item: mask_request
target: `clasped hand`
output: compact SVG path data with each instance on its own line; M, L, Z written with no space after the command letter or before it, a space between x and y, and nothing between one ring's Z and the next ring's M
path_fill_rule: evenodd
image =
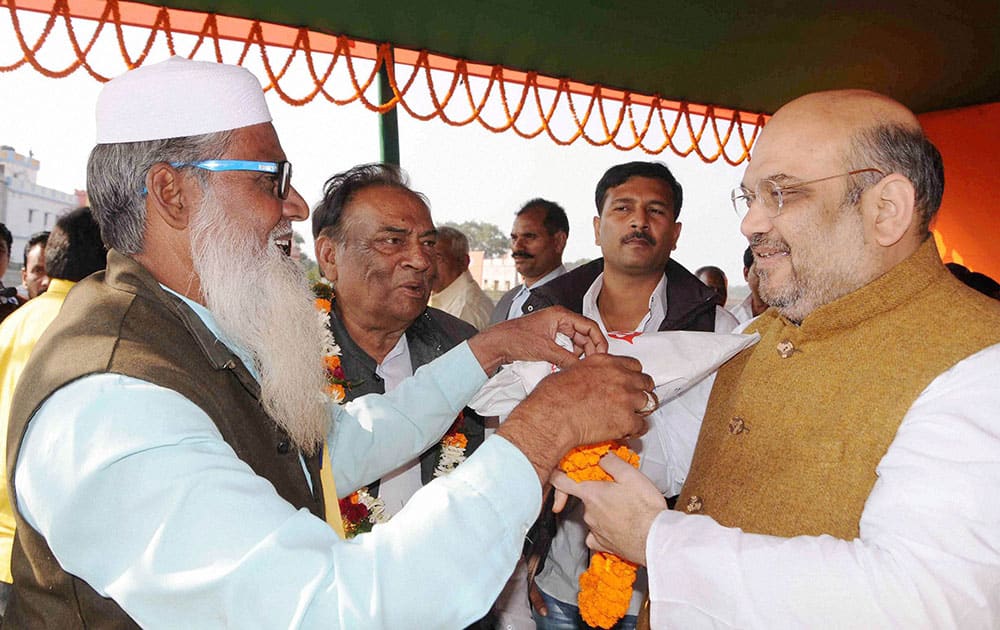
M590 531L587 537L587 546L594 550L612 553L640 565L646 565L646 541L653 522L660 513L667 509L665 500L653 483L643 474L615 455L609 454L601 458L600 465L614 481L588 481L577 483L560 471L555 471L550 479L557 493L553 510L559 512L565 504L567 494L580 498L585 507L584 520Z

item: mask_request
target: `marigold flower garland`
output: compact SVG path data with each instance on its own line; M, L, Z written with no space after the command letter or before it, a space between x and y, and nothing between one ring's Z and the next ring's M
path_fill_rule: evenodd
M434 472L435 478L447 475L466 459L465 455L468 442L466 435L462 431L464 424L464 411L460 411L456 420L446 433L440 442L441 450L438 463Z
M337 344L330 327L329 320L332 304L331 300L324 297L317 297L314 302L322 324L322 334L323 354L327 380L325 392L337 405L346 402L346 393L352 385L347 379L342 367L340 357L341 349ZM372 496L366 488L362 488L350 495L339 500L339 505L345 536L351 538L359 534L370 532L374 525L386 522L391 518L385 514L385 505L381 498ZM460 412L456 420L441 440L441 453L434 474L435 478L449 474L466 459L467 438L462 431L464 424L464 413Z
M345 537L350 538L362 533L370 532L374 525L385 522L389 519L384 512L384 501L371 495L366 488L362 488L350 495L339 500L339 506ZM343 404L346 400L346 392L351 386L342 368L340 358L341 350L335 340L329 325L329 318L332 305L330 299L316 298L315 305L322 324L322 335L323 353L327 382L325 392L336 404Z
M616 555L602 552L593 552L589 567L579 578L580 589L578 603L581 616L589 626L610 629L627 613L638 566ZM603 481L614 480L599 465L600 459L610 451L638 469L639 456L624 445L614 440L572 449L560 463L560 467L573 481Z
M374 497L365 488L363 488L339 500L339 506L345 534L348 539L360 534L370 532L375 524L387 522L389 518L384 514L384 503L380 498Z
M340 354L341 350L334 338L329 325L329 316L332 305L330 300L322 298L315 298L315 304L322 326L323 357L326 370L327 382L325 392L336 404L341 404L345 401L346 391L351 387L341 366Z

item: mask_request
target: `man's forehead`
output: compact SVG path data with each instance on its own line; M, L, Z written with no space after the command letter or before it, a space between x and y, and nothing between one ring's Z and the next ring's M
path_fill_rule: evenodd
M271 123L267 122L232 130L232 137L227 152L231 158L244 159L252 159L270 161L283 161L286 157L275 129Z
M516 216L514 222L513 231L517 232L532 231L536 231L544 224L545 212L542 208L532 208Z
M765 126L754 148L743 182L754 181L783 172L800 179L829 175L829 170L843 167L849 159L853 141L859 132L882 124L897 124L908 127L919 127L919 123L913 114L901 104L883 95L863 90L838 90L804 95L781 107Z
M353 215L376 229L385 229L389 227L412 229L423 231L434 230L429 208L417 194L409 190L392 186L371 186L358 192L345 207L345 214Z
M775 119L764 128L755 146L742 180L744 184L766 179L779 181L791 179L806 179L824 176L832 169L836 170L843 166L850 144L851 135L843 128L836 125L827 125L821 120L800 119L794 120L781 120Z
M632 176L617 186L610 188L606 194L605 202L639 198L639 191L645 195L652 194L654 198L649 201L659 201L670 204L672 200L672 190L666 181L656 178L641 176Z

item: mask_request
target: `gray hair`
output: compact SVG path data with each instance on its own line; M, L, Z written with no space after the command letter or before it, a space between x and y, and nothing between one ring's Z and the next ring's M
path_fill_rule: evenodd
M129 255L143 252L146 215L146 174L154 164L162 162L187 162L221 158L228 148L233 132L229 130L204 135L135 142L96 145L90 155L87 168L87 181L88 195L93 213L100 227L103 240L107 246ZM199 169L194 169L203 188L207 185L208 173Z
M460 230L447 226L437 227L437 241L442 244L447 254L454 260L461 260L469 254L469 243L467 237Z
M312 229L314 240L322 234L342 244L344 238L343 213L357 194L363 190L374 187L383 187L394 188L406 191L415 196L420 202L429 207L429 201L423 194L410 189L407 174L397 165L386 163L369 163L356 166L332 176L325 182L323 197L312 212Z
M894 123L874 126L857 133L853 139L849 159L849 170L874 167L886 174L897 173L903 175L911 182L915 190L915 208L921 214L920 230L926 233L940 206L944 189L944 172L940 153L920 129ZM877 173L863 173L854 178L844 201L852 206L857 204L864 190L878 182L882 176Z

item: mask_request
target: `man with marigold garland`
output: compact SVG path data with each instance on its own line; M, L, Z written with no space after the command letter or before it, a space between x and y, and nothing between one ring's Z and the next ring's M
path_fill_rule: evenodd
M272 123L258 80L243 68L176 58L128 72L105 85L97 104L98 141L88 163L88 193L109 252L107 270L77 284L31 356L14 395L8 432L7 483L18 529L11 560L15 587L4 624L21 628L145 627L220 628L455 628L483 616L515 564L525 531L540 510L543 489L561 454L578 445L645 431L641 410L653 383L636 361L600 353L608 347L592 322L562 309L506 322L459 344L390 391L335 406L328 396L323 329L303 270L283 254L276 241L288 239L291 220L304 220L309 210L291 183L291 170ZM565 369L544 380L462 467L420 489L395 519L347 542L338 536L337 500L325 501L320 476L322 445L335 483L347 494L427 450L451 426L459 412L500 364L514 359L551 361ZM557 332L569 336L576 352L565 351L554 342ZM383 242L406 239L397 232Z
M434 270L436 232L426 200L408 187L404 174L394 165L368 164L334 175L325 183L324 194L312 213L312 227L317 261L321 271L334 287L328 323L334 346L338 347L345 402L364 395L391 391L418 369L476 334L474 326L438 309L427 307ZM485 437L482 418L466 407L443 440L362 490L378 500L386 517L394 516L420 487L452 469L480 445Z
M651 481L611 458L601 463L615 481L577 484L559 476L557 486L584 499L591 548L610 550L649 569L651 626L682 628L996 628L1000 619L1000 386L1000 304L962 285L943 265L929 227L943 199L943 160L910 110L885 96L857 89L804 95L778 110L760 135L741 184L731 195L752 250L760 297L771 306L746 328L762 338L718 370L687 477L675 510L669 510Z
M675 330L728 332L737 326L734 318L717 304L717 294L671 257L683 229L679 217L684 201L682 186L666 165L658 162L634 161L613 166L606 171L595 186L594 239L604 256L554 279L531 293L521 310L528 313L558 304L595 320L606 334L625 338L646 333ZM527 552L529 570L542 559L545 563L528 584L532 610L538 629L561 630L585 626L578 606L579 580L590 562L582 505L575 503L557 521L550 547L540 543ZM701 418L690 411L688 400L697 390L666 402L650 415L651 431L629 443L641 456L641 469L653 480L664 496L673 497L679 493L695 439L685 439L684 429L697 426ZM615 625L615 630L632 630L646 589L644 572L639 572L626 616ZM536 540L544 542L546 537L537 535ZM545 514L541 524L552 516Z

